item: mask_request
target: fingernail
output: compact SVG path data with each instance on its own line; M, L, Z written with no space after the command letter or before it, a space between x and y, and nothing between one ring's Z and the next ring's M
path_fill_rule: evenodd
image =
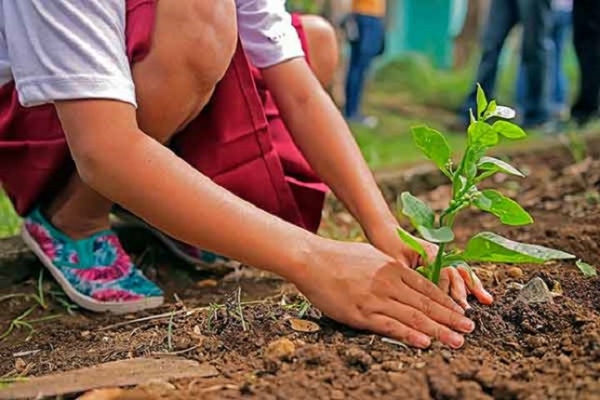
M472 320L466 319L460 324L460 326L461 330L466 331L464 332L471 333L475 328L475 324Z
M430 339L426 337L421 337L423 338L418 339L416 345L416 347L424 349L429 348L431 344L431 340Z
M464 337L460 335L456 334L453 334L450 341L451 346L455 348L459 348L463 346L464 342Z

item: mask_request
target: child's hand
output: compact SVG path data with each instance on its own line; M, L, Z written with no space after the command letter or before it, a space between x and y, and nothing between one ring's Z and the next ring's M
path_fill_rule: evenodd
M439 285L443 292L448 294L464 308L470 308L467 299L469 293L475 296L480 303L487 305L493 303L493 298L491 294L484 289L480 280L474 272L463 266L456 268L444 268L441 273ZM414 269L425 264L420 255L402 241L396 233L396 226L394 223L393 227L381 230L374 234L370 235L371 241L377 248L392 256L400 262ZM434 244L415 237L415 240L420 243L427 253L429 262L434 260L437 253L438 247Z
M427 348L431 342L430 338L435 338L454 348L462 347L464 340L463 334L471 332L474 328L474 323L464 316L464 311L437 287L406 265L386 255L369 244L338 242L321 238L318 247L310 251L309 265L298 269L293 280L301 292L318 308L326 315L338 321L359 329L369 330L419 348Z

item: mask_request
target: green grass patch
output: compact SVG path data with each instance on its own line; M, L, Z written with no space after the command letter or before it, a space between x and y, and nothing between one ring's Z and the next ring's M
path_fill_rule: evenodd
M0 190L0 238L4 238L16 235L19 230L21 221L15 212L12 205L10 201L4 192Z

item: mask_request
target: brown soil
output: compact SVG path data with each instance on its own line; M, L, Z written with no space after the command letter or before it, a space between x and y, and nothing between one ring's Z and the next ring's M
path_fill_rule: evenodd
M153 250L142 257L143 263L179 300L159 311L168 314L164 318L122 326L109 327L127 319L94 315L77 311L69 316L58 302L60 295L49 295L48 310L37 310L27 319L61 315L58 319L33 324L35 330L29 338L27 329L18 329L0 343L0 374L33 376L74 369L99 363L143 356L168 357L173 354L216 366L220 374L217 378L175 381L169 390L149 392L145 388L131 389L129 398L200 399L226 399L249 398L273 399L600 399L600 278L585 279L572 262L550 264L543 267L522 264L523 276L511 279L504 265L481 265L477 270L497 299L492 307L474 306L472 314L478 325L462 350L455 351L436 344L428 351L419 351L383 342L380 337L351 330L320 317L316 310L308 309L307 318L318 323L322 329L316 333L293 332L289 321L302 307L302 300L290 285L274 277L254 272L222 278L194 273L183 267L167 268L171 264L162 250L153 245ZM458 222L457 236L462 243L474 232L482 229L493 230L517 240L546 245L576 254L592 265L600 266L600 196L600 161L594 161L570 169L571 159L566 151L556 151L514 157L513 163L531 174L525 181L501 180L495 186L514 195L531 211L536 221L535 225L519 228L500 227L493 217L473 212ZM524 283L534 276L540 276L552 287L561 286L563 294L547 304L527 305L515 301L517 293L514 282ZM346 214L334 207L328 211L322 231L336 237L361 236ZM15 298L1 302L0 326L4 326L35 303L31 299ZM9 289L0 289L0 297L10 293L36 293L37 274ZM449 192L445 186L423 195L439 202ZM222 304L185 315L168 313L211 304ZM232 295L239 286L242 291L242 305ZM271 344L282 338L290 339L292 348L288 342ZM45 283L45 292L50 293L52 283Z

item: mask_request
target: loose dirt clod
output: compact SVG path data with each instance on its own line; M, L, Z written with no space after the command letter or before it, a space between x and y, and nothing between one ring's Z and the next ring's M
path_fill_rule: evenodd
M522 277L523 275L524 274L522 269L518 267L512 267L508 269L507 274L510 277L514 279L517 279Z
M24 372L27 368L27 363L21 358L17 358L15 361L15 365L14 367L15 369L19 374Z
M290 323L291 327L294 331L305 333L314 333L319 331L320 329L319 325L314 322L305 320L297 319L290 319Z
M367 353L363 350L358 348L351 348L344 353L344 359L347 365L358 369L364 371L368 370L373 363L373 358Z
M293 342L286 338L284 338L271 342L267 347L265 353L265 357L270 360L279 361L289 361L293 358L295 351L295 346Z

